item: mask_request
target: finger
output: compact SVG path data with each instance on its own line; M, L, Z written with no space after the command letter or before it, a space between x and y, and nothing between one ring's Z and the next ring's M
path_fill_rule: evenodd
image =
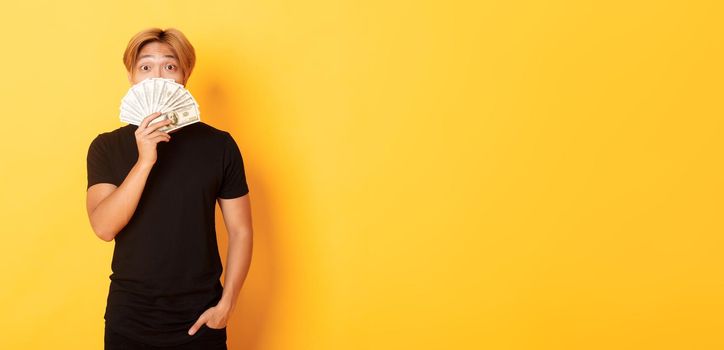
M139 126L139 127L140 130L144 130L147 126L150 121L157 117L161 115L161 112L155 112L144 118Z
M163 141L170 141L170 137L166 137L162 135L160 136L158 136L151 139L152 142L157 143Z
M154 138L158 136L166 136L170 138L171 136L167 133L163 131L154 131L147 135L145 135L145 137L150 139Z
M159 122L156 122L152 124L145 129L141 131L142 136L143 135L149 135L160 128L165 126L171 124L172 121L170 119L166 119Z
M141 130L141 132L140 136L144 137L145 136L158 135L157 133L161 132L166 134L168 133L164 130L159 130L162 128L167 125L171 123L171 121L170 120L166 120L152 124L144 130Z
M202 315L196 322L189 330L188 334L190 335L194 335L200 327L204 324L205 324L205 319Z

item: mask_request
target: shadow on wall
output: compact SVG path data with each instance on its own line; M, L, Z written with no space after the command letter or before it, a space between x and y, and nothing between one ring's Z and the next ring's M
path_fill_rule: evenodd
M269 315L272 305L277 299L279 280L278 266L279 262L276 240L277 229L274 224L276 215L272 210L275 206L270 202L273 197L268 191L274 185L265 183L264 179L275 178L265 175L269 170L261 168L265 162L254 162L255 145L246 141L245 135L249 135L249 126L258 115L254 115L245 101L249 101L251 94L247 91L258 91L261 85L252 79L246 79L245 73L243 79L230 78L235 74L228 74L228 66L241 71L249 68L240 64L239 56L234 54L233 49L216 50L204 48L203 56L207 67L224 67L219 71L209 70L193 76L192 89L198 100L204 122L219 129L230 132L238 144L243 156L252 210L254 234L252 260L249 272L246 278L227 328L228 342L229 349L258 349L269 324ZM219 250L224 266L226 266L228 242L228 235L218 203L216 209L216 225Z

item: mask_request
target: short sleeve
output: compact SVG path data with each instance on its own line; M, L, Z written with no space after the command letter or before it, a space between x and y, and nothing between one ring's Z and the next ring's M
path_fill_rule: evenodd
M87 155L87 189L93 185L99 183L105 183L116 184L115 177L113 173L109 157L107 153L107 149L104 145L103 140L101 135L98 135L90 144Z
M247 194L249 190L246 180L244 165L241 153L233 137L227 131L225 134L225 142L223 162L223 177L217 198L230 199L240 197Z

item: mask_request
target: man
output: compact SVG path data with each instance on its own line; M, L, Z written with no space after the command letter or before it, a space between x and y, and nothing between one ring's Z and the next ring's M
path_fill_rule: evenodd
M106 325L105 350L162 347L166 349L226 349L226 324L233 310L251 261L252 231L249 195L241 153L231 134L199 121L168 133L157 130L171 121L148 124L161 113L155 113L146 117L139 126L129 124L98 135L90 144L87 159L88 172L87 209L91 225L97 236L105 241L115 240L111 279L105 315ZM135 84L147 78L156 77L171 79L185 86L194 66L196 53L182 32L172 28L166 29L152 28L137 33L129 42L124 55L129 82ZM218 200L229 236L225 282L223 287L219 280L222 270L215 233L215 205Z

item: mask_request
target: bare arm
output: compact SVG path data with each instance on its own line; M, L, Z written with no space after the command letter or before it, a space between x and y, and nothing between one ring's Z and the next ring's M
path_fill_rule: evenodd
M211 328L221 328L225 327L235 307L239 293L249 271L252 253L252 227L249 194L233 199L218 199L229 237L227 258L223 292L220 301L214 306L206 310L189 330L189 334L193 334L204 324Z
M226 268L224 282L224 288L221 299L218 304L223 309L229 314L233 313L239 293L249 271L251 260L253 244L253 231L252 227L249 194L233 199L219 199L220 206L229 237L228 244Z
M139 152L139 158L119 187L108 183L98 183L88 188L86 200L88 215L92 229L98 237L105 241L112 241L117 234L129 222L135 211L146 183L149 174L156 160L156 144L161 141L169 141L170 137L167 133L155 130L160 127L169 124L170 120L155 123L150 126L147 124L154 118L161 114L155 112L144 119L135 133Z
M118 187L112 184L104 183L95 184L88 189L87 196L87 208L91 226L98 237L105 241L109 241L113 240L115 236L130 220L136 208L139 201L147 179L153 164L137 162L131 170L121 185Z

